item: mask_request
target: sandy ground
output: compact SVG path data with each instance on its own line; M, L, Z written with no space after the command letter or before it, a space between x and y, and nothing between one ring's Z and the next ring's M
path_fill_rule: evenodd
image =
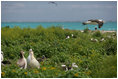
M118 31L106 31L100 30L101 33L104 33L111 32L109 33L116 32ZM82 29L81 32L84 32ZM94 30L94 32L95 32L95 31Z
M103 33L110 32L118 32L116 31L99 31Z

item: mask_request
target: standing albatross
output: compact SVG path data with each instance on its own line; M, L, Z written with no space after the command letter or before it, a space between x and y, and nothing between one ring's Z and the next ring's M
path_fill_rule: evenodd
M25 69L27 68L27 62L24 56L24 52L22 50L20 53L20 58L17 62L17 64L22 70L22 68Z
M101 28L103 26L104 22L105 21L97 19L93 20L92 19L90 20L86 21L88 22L83 22L83 25L89 24L93 25L97 25L98 23L98 27Z
M1 64L4 59L3 56L3 51L1 51Z
M40 68L40 64L39 63L34 56L34 54L31 48L29 51L29 55L27 59L28 68L38 68L39 69Z

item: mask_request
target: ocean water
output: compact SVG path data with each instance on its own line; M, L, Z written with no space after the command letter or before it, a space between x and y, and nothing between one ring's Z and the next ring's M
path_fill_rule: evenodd
M35 28L40 25L44 27L45 28L47 28L53 26L57 27L60 26L64 28L64 29L79 30L84 30L85 28L89 28L90 30L94 30L94 28L98 25L84 25L80 22L2 22L1 25L1 27L10 26L11 28L17 26L21 27L19 28L24 28L28 27ZM105 31L109 30L113 30L117 31L117 22L108 22L104 23L105 24L101 27L103 28L100 28L100 30L107 30Z

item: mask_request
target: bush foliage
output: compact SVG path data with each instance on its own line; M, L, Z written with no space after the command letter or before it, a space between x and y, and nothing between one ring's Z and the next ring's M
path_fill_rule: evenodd
M52 78L50 77L57 78L84 78L97 78L95 77L102 78L100 77L105 78L109 77L110 78L117 77L117 41L116 36L113 36L113 33L100 33L99 31L91 32L86 29L85 28L85 33L75 30L62 29L61 27L57 27L43 28L42 26L38 26L38 27L34 29L32 28L24 28L22 29L18 27L10 28L6 27L2 27L1 30L1 48L4 53L4 60L9 60L14 63L10 65L2 66L1 75L4 78L26 78L24 77L31 78ZM35 57L38 59L44 55L46 56L47 60L43 62L40 62L41 68L39 69L20 69L16 64L16 63L19 58L19 54L20 50L24 50L25 52L25 56L27 59L28 55L29 48L33 49ZM78 66L78 68L73 70L70 70L66 72L61 68L61 65L64 64L71 66L71 65L74 61ZM92 43L91 38L98 39L98 42L93 42ZM100 39L104 38L105 40L101 42ZM70 36L70 39L66 39L67 36ZM108 38L108 36L110 36L113 38ZM72 34L74 35L72 38Z

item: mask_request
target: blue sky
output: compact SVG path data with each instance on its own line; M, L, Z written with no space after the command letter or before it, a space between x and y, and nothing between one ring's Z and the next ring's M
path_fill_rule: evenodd
M106 21L116 21L117 19L117 2L115 1L57 1L55 2L59 5L55 6L54 4L48 4L48 1L2 1L1 4L1 18L2 22L34 22L51 21L83 21L90 19L102 19Z

